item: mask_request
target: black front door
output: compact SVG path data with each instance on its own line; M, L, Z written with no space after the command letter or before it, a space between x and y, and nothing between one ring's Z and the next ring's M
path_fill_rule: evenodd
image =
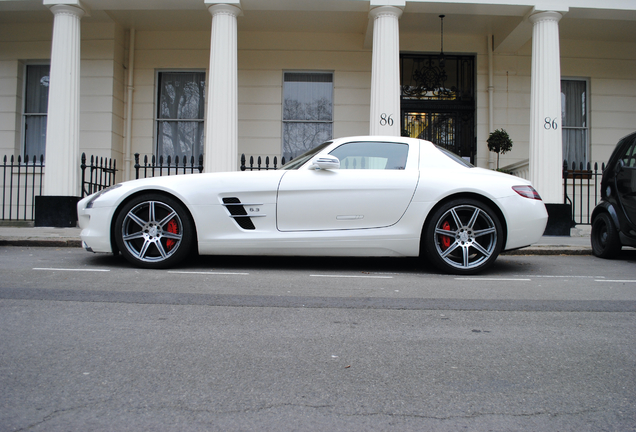
M475 135L474 56L469 56L402 54L400 63L401 69L401 124L403 136L415 137L428 140L474 162L476 154Z

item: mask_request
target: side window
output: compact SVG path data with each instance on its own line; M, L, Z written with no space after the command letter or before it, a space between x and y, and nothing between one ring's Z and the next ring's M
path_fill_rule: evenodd
M340 160L340 169L358 169L391 170L401 170L405 169L408 153L408 144L372 142L357 142L344 144L333 150L330 154L336 157Z
M628 148L626 153L623 157L622 159L626 167L636 167L636 141L634 141Z

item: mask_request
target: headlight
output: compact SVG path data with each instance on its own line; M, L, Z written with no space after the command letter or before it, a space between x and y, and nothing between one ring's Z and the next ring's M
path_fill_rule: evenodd
M123 185L119 183L106 188L92 195L90 199L87 203L85 208L92 208L93 206L94 201L105 193L109 191L113 190Z

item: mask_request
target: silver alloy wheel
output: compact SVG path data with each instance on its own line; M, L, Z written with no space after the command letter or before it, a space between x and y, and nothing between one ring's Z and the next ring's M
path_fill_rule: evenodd
M177 212L167 204L159 201L143 201L131 209L124 218L122 225L121 237L126 248L136 259L145 262L159 262L167 259L178 251L182 240L183 232L183 224Z
M448 265L454 268L465 270L473 269L480 266L491 258L495 251L497 244L497 226L487 212L480 208L472 205L458 205L449 209L437 220L435 228L435 239L434 243L439 257Z

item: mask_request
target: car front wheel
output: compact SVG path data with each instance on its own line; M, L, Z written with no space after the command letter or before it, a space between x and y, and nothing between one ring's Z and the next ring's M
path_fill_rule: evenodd
M447 273L463 275L478 273L493 264L502 249L503 241L503 232L501 223L498 217L491 208L477 200L466 199L450 201L437 209L429 220L424 233L424 245L428 259L439 269Z
M175 265L187 257L191 251L194 237L194 227L187 212L179 202L172 198L159 194L146 194L137 197L127 203L119 212L116 219L114 236L117 245L123 256L130 262L137 266L145 268L167 268Z
M600 213L592 220L591 239L592 251L595 256L602 258L612 258L616 256L621 249L621 245L618 232L609 214L607 213Z

